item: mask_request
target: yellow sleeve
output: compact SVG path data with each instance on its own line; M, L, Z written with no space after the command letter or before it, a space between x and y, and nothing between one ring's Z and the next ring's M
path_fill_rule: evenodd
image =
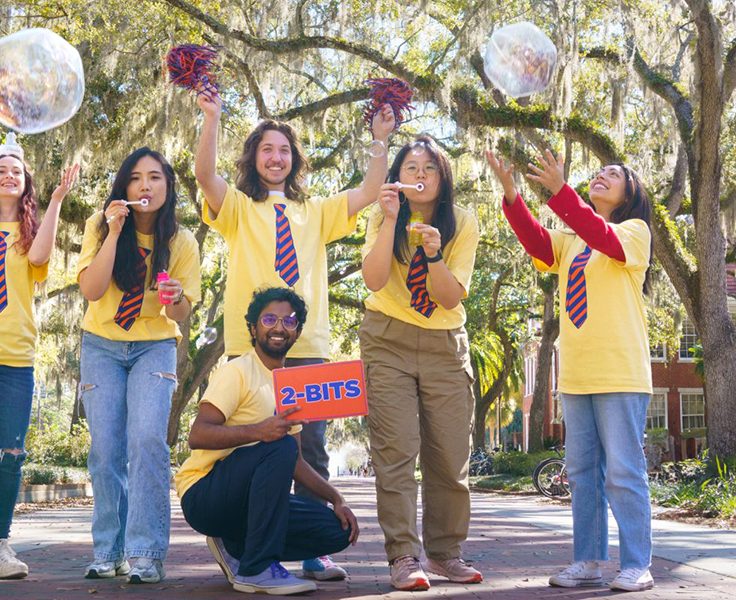
M361 250L363 260L374 246L379 231L383 216L379 207L375 206L370 210L366 226L365 242Z
M31 271L32 280L37 283L41 283L47 279L49 267L49 261L41 265L36 266L29 263Z
M209 206L205 200L202 206L202 215L204 223L208 225L217 231L227 240L233 237L237 229L239 214L240 211L246 208L246 203L251 201L243 192L238 190L234 186L230 185L227 190L221 207L216 217L210 212Z
M98 229L101 212L96 212L86 220L80 254L77 269L77 280L78 282L80 273L89 266L99 252L100 242L98 233Z
M624 250L626 261L624 266L629 269L645 269L649 267L651 244L651 233L649 228L643 220L639 219L631 219L618 224L610 224L616 234Z
M186 297L192 305L198 303L201 299L201 274L199 250L196 239L190 231L180 227L178 232L175 246L176 254L172 250L171 264L169 271L172 278L180 281Z
M318 201L319 202L321 218L321 234L323 242L326 244L350 234L355 230L357 223L357 214L348 218L348 196L347 191L339 193L335 196Z
M452 251L446 263L447 267L454 276L457 281L462 285L465 291L465 297L467 297L474 267L475 257L479 239L479 230L477 220L471 213L464 220L461 228L453 245Z
M557 274L559 271L561 259L564 252L565 245L575 238L575 235L572 231L568 232L561 230L547 229L550 236L553 249L554 261L552 265L548 265L543 261L532 257L533 266L540 272Z
M224 416L226 422L235 412L241 403L241 398L244 394L244 384L243 375L241 369L237 366L236 362L232 361L225 364L215 371L211 377L207 388L203 395L201 402L208 402L217 408Z

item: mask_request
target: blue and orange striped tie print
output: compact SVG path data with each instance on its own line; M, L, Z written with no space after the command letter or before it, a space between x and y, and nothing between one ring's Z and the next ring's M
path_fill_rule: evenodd
M136 272L138 283L132 290L124 293L113 321L119 326L129 332L136 319L140 314L144 297L145 287L145 282L147 269L145 260L151 251L145 248L137 247L141 258L136 267Z
M9 236L10 232L0 231L0 313L8 306L8 299L6 275L6 269L5 269L7 250L8 249L6 239Z
M412 308L427 318L431 316L437 306L435 302L431 300L426 285L428 273L428 267L423 248L419 247L416 251L409 266L406 282L408 288L411 293L411 299L410 303Z
M292 237L289 221L284 213L286 206L285 204L275 204L274 207L276 215L276 238L275 269L282 279L289 287L293 287L299 278L299 272L297 256Z
M568 273L565 309L571 321L576 328L581 328L587 317L587 297L586 282L584 270L591 256L591 248L586 245L584 250L575 257L570 266Z

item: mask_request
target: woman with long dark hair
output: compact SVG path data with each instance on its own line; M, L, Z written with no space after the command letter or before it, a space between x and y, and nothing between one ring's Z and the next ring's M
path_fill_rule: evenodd
M5 144L0 146L0 391L0 504L0 579L25 577L28 573L28 566L16 556L8 541L11 523L21 479L21 466L26 457L24 443L30 420L34 382L34 352L36 337L36 328L33 312L33 296L35 284L45 281L48 271L48 264L54 244L62 201L75 181L79 170L78 165L65 170L60 184L53 192L42 223L38 225L37 202L32 177L23 159L23 151L15 142L14 134L8 134Z
M640 178L631 168L622 164L605 165L589 183L589 205L565 182L562 156L556 159L548 149L537 165L530 164L528 178L543 185L554 194L547 204L570 229L545 229L535 220L517 192L512 175L513 170L488 151L487 160L504 188L503 210L522 245L531 256L537 270L560 274L560 383L566 432L566 465L571 488L574 543L574 563L549 579L549 585L567 587L594 586L603 583L599 562L608 560L608 510L609 504L619 528L621 571L609 585L613 590L638 591L651 588L651 513L643 440L647 408L652 390L651 371L644 298L651 259L650 202Z
M83 320L80 392L92 438L88 462L95 498L92 526L95 559L84 571L87 578L103 578L126 574L131 583L156 583L164 577L163 561L168 550L170 513L169 492L169 451L166 438L171 399L176 386L176 346L182 337L177 323L185 319L200 296L200 266L198 246L192 233L177 225L175 175L171 166L161 154L143 146L124 159L102 211L87 219L78 268L79 285L89 305ZM131 569L127 559L135 559Z
M370 212L361 272L371 293L365 301L366 313L359 332L361 352L367 371L371 456L376 475L378 519L384 533L392 585L399 590L427 590L430 584L425 569L459 583L482 582L482 574L461 560L461 543L467 538L471 503L467 483L470 429L473 412L472 373L462 300L467 296L479 235L476 217L454 204L453 177L448 159L432 138L424 136L400 149L379 195L380 209ZM419 454L422 474L424 568L420 562L421 548L416 521L417 485L413 471Z

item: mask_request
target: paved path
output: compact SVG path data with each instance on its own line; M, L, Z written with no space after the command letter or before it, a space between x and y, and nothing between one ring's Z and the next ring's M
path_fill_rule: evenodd
M130 586L121 578L110 580L83 580L83 567L91 560L90 507L43 510L19 516L15 521L13 545L32 570L27 580L0 581L0 598L18 600L77 600L83 598L150 600L244 598L228 585L205 545L204 538L189 528L174 501L171 547L167 563L167 577L161 584ZM569 590L547 587L547 577L568 564L572 551L570 507L541 498L473 493L473 517L470 536L464 550L466 558L483 572L487 580L481 584L464 586L435 579L429 592L412 594L416 598L457 600L474 599L514 600L552 598L576 600L620 595L605 588ZM736 532L655 520L655 557L652 568L656 588L633 596L638 600L733 599L736 586ZM382 535L375 516L375 497L372 479L346 478L335 480L360 519L362 531L360 543L335 557L350 573L348 581L319 583L319 591L303 597L333 600L351 597L359 600L409 598L409 593L391 591L382 543ZM603 569L606 581L614 577L619 551L612 547L612 561Z

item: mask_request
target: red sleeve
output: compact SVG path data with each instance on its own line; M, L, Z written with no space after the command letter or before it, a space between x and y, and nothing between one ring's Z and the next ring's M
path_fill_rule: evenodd
M552 243L549 232L543 227L539 223L530 212L520 195L518 194L513 204L509 205L504 198L502 204L504 213L515 234L528 254L540 260L549 266L553 265L555 261Z
M565 184L561 190L548 201L548 205L589 247L625 264L626 258L621 242L612 227L587 204L581 198L569 185Z

